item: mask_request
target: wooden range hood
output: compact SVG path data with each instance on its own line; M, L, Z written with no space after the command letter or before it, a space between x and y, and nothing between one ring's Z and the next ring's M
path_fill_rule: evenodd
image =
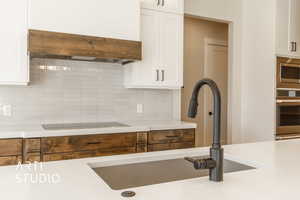
M100 62L106 62L123 64L127 64L136 61L141 60L142 56L142 43L137 41L132 41L99 37L88 36L72 34L52 32L36 30L29 30L28 47L28 51L30 54L31 58L52 58L61 59L80 60Z

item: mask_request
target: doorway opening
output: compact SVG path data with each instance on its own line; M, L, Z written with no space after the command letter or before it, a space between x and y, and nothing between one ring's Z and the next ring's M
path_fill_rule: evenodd
M210 146L212 142L213 116L213 99L210 90L205 86L204 90L199 95L199 103L198 114L196 118L191 120L186 115L190 98L192 93L193 88L197 81L205 78L209 78L215 81L220 89L222 101L221 107L222 111L221 118L221 127L222 143L227 144L228 116L228 102L229 75L228 60L229 56L228 51L228 47L229 25L226 23L211 21L190 16L185 16L184 29L184 87L181 92L181 118L185 121L191 121L197 123L196 136L196 146Z

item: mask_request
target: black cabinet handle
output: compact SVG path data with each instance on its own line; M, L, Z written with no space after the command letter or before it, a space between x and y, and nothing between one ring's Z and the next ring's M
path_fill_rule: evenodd
M165 136L168 138L179 138L181 136Z
M94 145L101 144L101 142L89 142L86 144L90 145Z
M157 68L156 73L156 81L159 81L159 70Z
M293 52L297 52L297 42L291 42L291 51Z
M157 6L161 5L160 4L160 0L157 0Z
M162 70L162 82L165 81L165 70Z
M166 5L165 4L165 0L162 0L162 6Z

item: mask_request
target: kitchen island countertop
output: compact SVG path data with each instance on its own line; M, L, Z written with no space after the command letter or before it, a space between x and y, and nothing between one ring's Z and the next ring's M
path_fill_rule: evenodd
M197 178L129 189L136 192L136 196L129 199L136 200L164 200L168 199L179 200L207 199L212 200L268 200L299 199L300 157L300 140L290 140L292 141L268 142L224 146L225 152L225 158L231 160L243 163L258 168L253 170L224 174L224 182L217 183L208 181L208 177ZM103 166L113 164L140 162L155 160L178 158L180 157L202 155L208 153L208 148L189 149L115 156L92 158L73 160L44 163L41 169L29 168L25 166L17 168L16 166L0 167L0 174L1 198L12 200L64 200L68 199L77 200L116 200L127 199L120 196L124 190L119 191L110 189L108 185L94 173L90 166ZM25 180L26 176L41 174L41 173L53 178L53 174L60 178L54 181L48 178L48 182L39 184L34 181Z

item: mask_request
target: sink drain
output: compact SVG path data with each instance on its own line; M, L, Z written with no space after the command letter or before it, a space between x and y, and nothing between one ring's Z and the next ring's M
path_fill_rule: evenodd
M137 194L135 192L131 191L125 191L120 194L124 197L130 198L128 197L133 197Z

